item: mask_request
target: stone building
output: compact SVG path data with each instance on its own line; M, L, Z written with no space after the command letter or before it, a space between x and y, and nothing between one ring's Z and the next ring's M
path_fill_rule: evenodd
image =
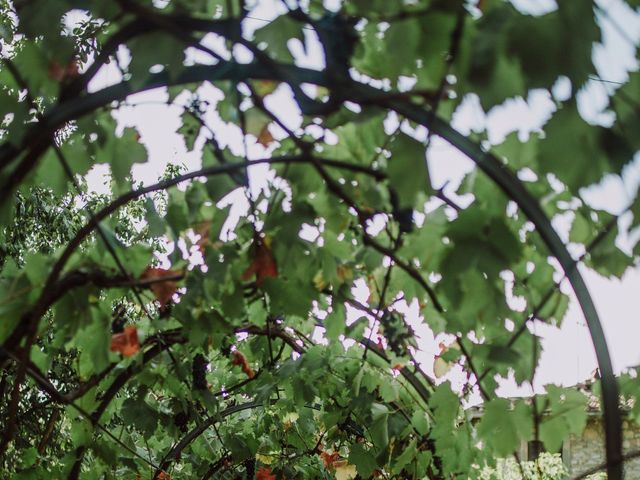
M573 436L564 442L562 453L563 461L572 476L602 464L605 460L604 437L602 419L599 411L594 414L590 415L586 426L581 436ZM640 426L635 422L623 419L623 447L624 453L640 450ZM625 479L632 480L640 479L640 458L635 458L625 463Z
M602 465L605 461L605 445L602 413L598 396L593 394L591 387L596 377L584 383L576 385L577 389L583 392L588 397L587 410L588 416L586 425L581 435L572 435L563 442L561 453L562 459L569 472L569 478L595 467ZM640 452L640 424L628 418L628 413L633 405L621 399L620 406L623 416L623 453ZM625 480L640 480L640 456L625 462ZM532 442L523 442L519 452L522 459L533 460L542 448Z
M600 466L605 463L605 442L602 413L598 396L592 392L592 384L598 378L597 374L584 383L574 386L587 396L587 420L586 425L581 435L572 435L564 441L560 453L563 462L569 472L568 478L572 478L590 469ZM620 406L623 417L623 454L635 452L639 455L625 462L624 473L625 480L640 480L640 424L630 418L628 414L633 406L632 402L621 399ZM544 450L541 442L529 441L523 441L518 449L519 458L524 461L534 461ZM474 407L471 418L475 420L480 418L482 414L482 407ZM589 479L607 478L602 474L604 476L595 475Z

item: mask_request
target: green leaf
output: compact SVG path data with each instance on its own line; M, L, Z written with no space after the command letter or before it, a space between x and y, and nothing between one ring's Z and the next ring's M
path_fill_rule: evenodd
M31 253L27 255L25 260L24 271L31 284L37 286L41 286L46 278L52 261L43 254Z
M185 47L182 42L175 38L170 32L159 32L149 33L135 37L128 45L132 55L132 59L128 69L132 76L131 81L132 85L137 86L143 85L147 81L150 76L150 69L154 66L161 66L170 79L174 79L181 73Z
M496 145L492 149L495 154L505 159L510 166L517 170L526 167L533 169L537 169L537 153L539 138L535 133L531 133L526 141L520 141L518 132L511 132L500 145Z
M428 434L429 428L429 422L426 413L418 410L417 409L412 416L411 420L411 424L419 434L424 435Z
M537 161L542 171L546 173L552 173L556 176L571 189L575 192L579 188L599 181L603 175L610 170L606 156L602 154L599 143L600 131L583 120L575 108L567 106L558 110L544 128L545 134L544 139L540 141Z
M497 456L502 457L509 455L518 449L520 438L521 440L518 424L525 424L531 418L526 409L513 410L510 408L509 401L505 399L493 399L483 405L483 411L482 418L478 427L478 433L488 445L495 450Z
M452 36L457 20L457 13L434 10L426 15L417 17L420 23L420 43L416 52L420 68L414 68L411 73L415 73L417 77L416 89L438 89L447 68L447 57L445 53L449 51ZM439 114L443 114L446 95L439 105Z
M539 428L540 432L539 436L547 451L556 452L560 450L564 439L567 435L568 431L566 424L559 418L547 418L542 421Z
M49 355L38 346L34 345L31 349L31 354L30 356L31 360L41 371L46 373L49 369L52 359Z
M394 54L389 56L389 64L385 65L385 69L393 78L402 72L413 73L417 62L416 53L419 45L421 34L419 21L416 19L408 19L403 21L393 22L385 32L384 39L385 47L387 51ZM396 71L397 75L393 75Z
M83 417L79 417L71 422L71 438L73 443L76 447L80 447L88 444L91 440L93 432L93 428L90 421Z
M41 95L52 95L55 91L57 84L50 76L49 72L49 68L52 61L48 56L45 47L41 44L37 44L33 42L24 42L13 61L19 70L29 72L29 76L25 79L31 91Z
M337 303L333 308L332 312L327 316L323 322L326 330L326 335L329 340L336 341L340 335L344 334L346 325L345 310L343 304Z
M466 24L468 34L463 37L457 62L462 70L461 81L461 89L463 93L470 92L477 93L482 106L486 111L512 97L525 94L526 90L519 63L505 54L505 42L503 32L508 20L513 14L511 5L505 3L504 7L491 9L475 24ZM495 87L500 84L500 88Z
M7 43L12 43L13 41L14 25L12 19L7 15L0 18L0 39L4 40Z
M377 463L373 454L367 450L365 448L362 444L355 444L350 447L350 453L348 459L349 463L355 465L360 476L364 478L369 478L377 467Z
M175 236L177 237L189 227L189 212L185 198L185 193L176 190L172 190L170 193L169 202L165 219L173 231Z
M354 379L353 384L353 393L356 398L359 395L361 386L365 371L364 368L360 368Z
M388 422L389 416L389 410L385 405L377 403L373 403L371 408L372 422L369 428L372 440L378 450L385 450L389 442Z
M257 139L263 130L271 121L270 117L268 116L261 110L259 108L253 107L244 112L245 120L245 133L254 135Z
M415 205L417 196L419 192L429 193L431 189L431 186L425 154L425 147L422 143L402 133L390 144L391 156L389 160L388 171L389 181L391 186L397 194L400 208L412 207Z
M254 42L260 46L260 42L264 42L269 46L266 50L273 59L283 61L289 61L294 60L288 47L288 43L290 39L296 39L300 41L304 48L304 36L302 28L303 24L286 15L281 15L263 27L257 30L254 35Z
M382 399L386 402L392 402L398 399L399 393L399 389L397 384L391 379L386 379L380 383L380 394Z
M107 142L102 148L98 150L96 157L96 163L105 163L110 165L114 180L119 187L123 189L129 186L128 179L132 165L136 163L143 163L147 161L147 153L146 149L139 141L139 134L134 128L125 128L122 135L118 137L113 136L108 138Z
M555 291L552 295L549 301L538 311L539 318L544 319L548 322L555 325L560 326L568 310L570 300L569 296L558 291Z
M81 348L79 365L81 378L87 379L91 374L99 372L105 369L109 364L109 346L111 337L109 330L109 325L110 321L109 317L98 308L91 308L91 314L92 320L90 324L76 334L76 344Z
M406 466L415 459L417 452L416 445L416 441L414 438L403 450L401 454L396 458L393 467L393 473L399 474L403 469Z
M119 253L121 257L126 263L128 273L138 279L145 269L150 266L153 259L153 253L152 249L149 245L139 244L131 247L125 248Z
M157 427L158 423L158 417L155 411L145 402L143 398L138 397L136 398L127 398L122 405L122 418L125 424L132 425L142 432L145 438L149 438L153 434Z
M159 236L165 234L165 225L164 223L158 214L153 201L150 197L145 200L145 205L146 213L145 218L147 222L149 229L150 235L155 236Z
M211 200L217 202L240 185L244 183L244 172L239 168L235 173L212 175L208 176L206 182L206 189ZM202 164L204 168L220 165L219 161L214 155L210 148L203 149ZM232 158L227 161L231 163L239 161L237 158Z
M324 147L324 152L328 158L340 159L351 162L360 163L369 166L371 162L379 157L377 149L386 143L386 136L382 121L384 118L378 111L376 116L367 114L363 116L362 120L356 123L352 122L336 128L334 131L338 138L336 145L328 145ZM305 180L310 181L309 175ZM312 178L317 178L315 174Z
M512 364L516 363L520 358L521 354L517 351L512 348L497 345L489 346L489 351L488 360L499 363Z
M71 334L75 334L78 330L83 328L93 320L90 310L90 296L93 292L87 287L82 288L73 289L68 292L59 300L55 306L55 318L56 322L59 327L58 335L62 335L65 331Z
M198 113L193 113L189 111L185 111L181 116L181 125L176 132L183 136L187 150L192 151L201 130L201 124L197 117Z
M39 455L37 449L32 447L25 450L22 454L22 461L24 468L28 468L34 465L37 460Z
M118 457L115 449L111 445L104 441L95 441L91 444L91 448L95 453L105 464L110 465L114 464L118 461Z
M593 231L593 222L590 222L583 214L578 211L575 216L570 233L569 237L570 241L585 244L585 245L589 243L592 231Z
M71 179L65 168L68 166L74 179L76 175L85 176L93 164L91 156L87 154L86 147L80 139L73 137L58 148L59 155L53 148L48 149L46 153L41 160L34 179L36 183L50 187L55 194L62 195L67 193Z
M432 395L431 404L435 412L435 420L437 421L438 429L445 430L452 426L457 417L460 406L458 397L452 392L450 383L448 381L437 386ZM437 435L438 432L433 432Z
M600 40L600 32L595 22L593 6L590 2L569 2L558 4L557 10L539 17L524 15L512 15L506 39L509 53L518 59L525 75L526 83L529 88L539 87L550 88L561 74L567 76L571 81L575 93L583 85L594 71L592 60L592 45Z
M309 285L299 285L277 278L266 278L263 285L263 289L268 293L272 303L272 308L274 312L291 314L306 318L311 306L311 301L316 295L315 290Z
M554 452L559 450L564 439L571 433L578 435L582 432L586 424L587 418L587 408L586 410L587 399L583 394L575 390L557 387L550 384L547 388L548 396L550 403L550 413L543 420L540 425L540 437L548 451Z

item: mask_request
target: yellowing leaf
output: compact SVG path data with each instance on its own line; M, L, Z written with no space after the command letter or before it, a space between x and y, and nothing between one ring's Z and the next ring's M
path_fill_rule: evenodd
M447 374L452 368L452 364L446 361L439 357L435 357L434 364L434 373L437 378L440 378Z
M447 346L444 342L440 342L439 346L441 350L439 354L435 356L434 363L434 373L437 378L440 378L447 374L451 369L453 365L453 362L445 361L442 357L448 350L452 349L459 350L460 348L456 340L451 345Z
M318 271L314 277L313 278L313 283L316 289L320 291L324 290L327 286L327 282L324 279L322 271Z
M270 80L259 80L252 82L253 89L258 96L264 97L270 94L276 90L279 84L277 82Z
M283 417L283 422L296 422L299 417L298 413L294 412L290 412Z
M345 460L337 461L333 463L335 470L335 476L336 480L351 480L355 478L357 474L356 466L350 464Z
M272 455L262 454L257 453L256 456L256 460L266 465L270 465L272 463L273 457Z
M336 269L336 273L339 280L343 283L345 282L353 279L353 272L352 268L346 265L338 265Z
M295 412L290 412L284 416L282 420L283 421L284 431L288 431L291 427L297 420L300 416Z

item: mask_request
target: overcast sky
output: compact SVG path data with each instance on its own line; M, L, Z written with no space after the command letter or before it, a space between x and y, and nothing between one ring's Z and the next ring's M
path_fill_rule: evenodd
M115 115L121 126L136 126L149 152L149 163L133 165L134 178L145 183L155 182L168 163L184 164L190 170L198 169L204 138L200 138L193 152L188 152L181 137L175 133L180 124L181 108L162 105L167 97L166 91L160 89L132 96L127 101L136 107L122 107ZM636 268L628 271L622 280L611 280L582 269L602 321L616 371L640 363L640 350L636 342L640 335L640 270ZM536 379L537 385L552 383L571 385L583 380L595 369L596 363L590 338L577 303L573 299L561 329L537 323L535 332L543 338L543 355ZM454 126L464 133L486 126L491 143L500 143L505 135L515 130L523 137L542 126L553 112L554 104L548 93L534 90L527 99L517 99L495 108L485 117L476 101L468 98L454 119ZM617 0L603 0L599 2L613 22L604 18L604 45L594 48L594 58L601 77L614 82L626 81L628 71L638 69L635 51L630 42L640 42L640 16ZM625 208L633 197L640 180L640 158L636 156L635 162L626 169L622 178L610 176L598 186L584 193L587 200L594 206L617 214ZM472 162L440 140L435 140L428 158L432 182L436 188L448 182L447 191L452 196L464 173L472 169ZM588 121L606 124L612 120L609 112L603 112L607 100L606 89L616 85L593 81L579 95L580 112ZM276 113L294 130L300 125L300 117L286 87L282 87L267 98L267 106ZM313 68L323 68L322 52L311 32L306 31L307 50L305 55L297 41L291 41L290 45L298 64ZM242 154L242 145L239 130L225 126L213 109L206 116L206 121L218 134L217 138L223 145L229 145L235 153ZM247 29L259 28L283 10L275 0L259 0L248 21ZM420 328L421 361L427 371L431 370L438 343L426 328ZM101 70L90 86L91 91L121 81L120 75L113 62ZM541 13L554 8L555 2L546 0L517 0L514 4L533 13ZM105 191L104 176L109 167L100 164L89 175L91 189ZM259 188L272 174L265 165L252 168L250 175L252 188ZM249 141L248 158L264 157L268 151L253 141ZM234 204L234 215L247 208L241 193L228 200ZM221 96L215 89L205 86L199 90L203 97L213 100ZM500 392L505 395L527 392L516 390L512 382L505 382ZM220 51L224 43L209 35L205 41L209 47ZM554 223L563 238L567 237L567 221ZM559 98L566 94L566 84L559 82L554 92ZM418 309L406 307L414 319ZM619 238L621 246L629 245L628 239ZM126 62L126 51L121 50L120 58ZM276 138L284 133L273 127ZM459 380L454 371L451 375L454 383ZM242 56L244 52L238 50L235 54Z

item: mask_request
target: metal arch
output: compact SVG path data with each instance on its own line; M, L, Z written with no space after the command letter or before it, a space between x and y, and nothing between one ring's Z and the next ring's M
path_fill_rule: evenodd
M576 295L590 332L601 374L602 386L602 399L604 412L607 467L607 472L609 480L621 480L623 468L622 461L622 430L619 406L619 390L613 370L609 351L599 317L591 296L574 260L571 256L536 199L525 188L520 180L494 155L483 150L480 146L457 131L446 122L429 111L408 102L394 101L388 103L389 108L406 117L426 127L431 131L444 139L469 158L503 190L505 194L517 204L534 225L553 256L558 260Z

